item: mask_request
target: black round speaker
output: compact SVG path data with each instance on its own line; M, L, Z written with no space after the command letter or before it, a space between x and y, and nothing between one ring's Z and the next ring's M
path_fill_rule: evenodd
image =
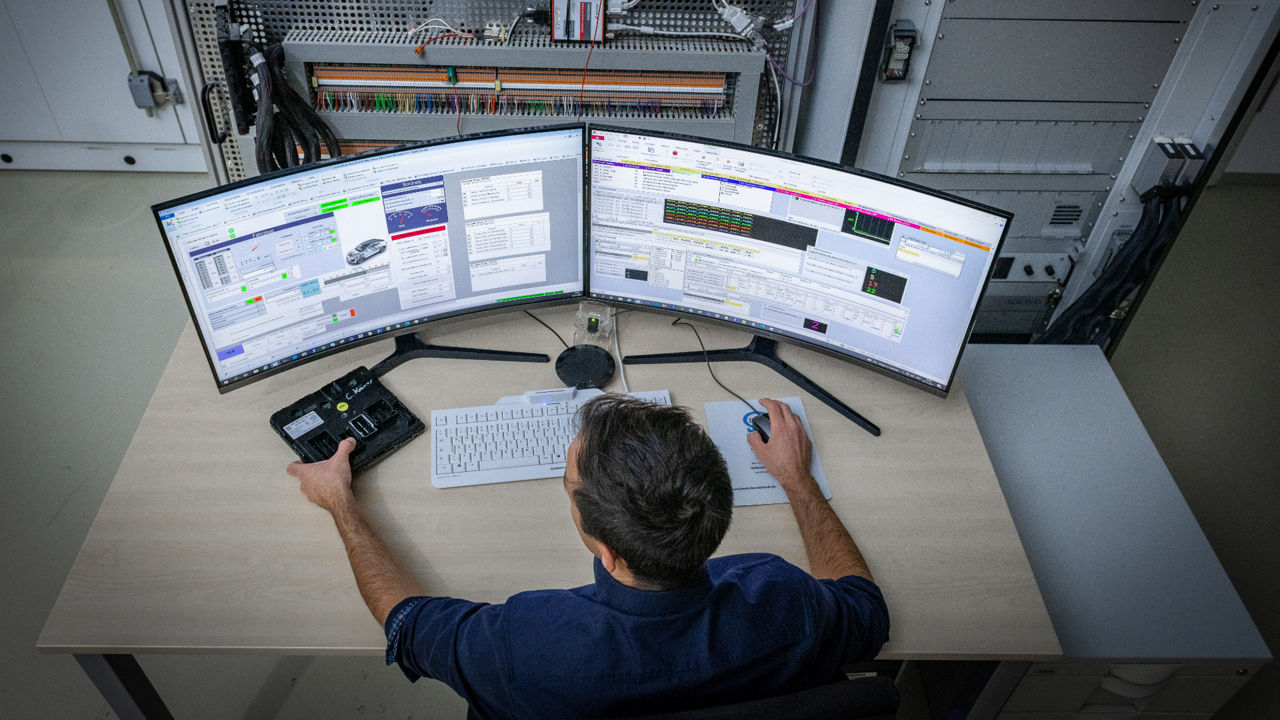
M581 344L566 349L556 358L555 367L557 375L566 386L572 386L580 389L601 387L611 379L616 369L615 361L609 352L595 345Z

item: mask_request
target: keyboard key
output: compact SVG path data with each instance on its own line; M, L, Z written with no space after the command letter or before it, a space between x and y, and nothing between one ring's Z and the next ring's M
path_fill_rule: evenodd
M509 457L502 459L482 461L479 464L479 469L484 470L489 470L509 468L523 466L532 464L529 458L521 457L514 458Z

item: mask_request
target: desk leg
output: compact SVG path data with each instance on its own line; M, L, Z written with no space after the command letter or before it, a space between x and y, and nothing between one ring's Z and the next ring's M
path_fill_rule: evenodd
M1011 661L1001 661L993 673L973 705L968 716L968 720L989 720L995 718L1005 705L1030 666L1029 662Z
M108 703L113 712L122 720L173 720L173 718L135 658L129 654L76 654L75 658Z

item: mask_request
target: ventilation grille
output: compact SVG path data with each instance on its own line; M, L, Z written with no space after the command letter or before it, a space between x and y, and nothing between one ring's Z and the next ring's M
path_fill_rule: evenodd
M1080 221L1083 215L1083 208L1078 205L1072 205L1060 204L1055 207L1049 222L1049 226L1070 226L1077 225Z

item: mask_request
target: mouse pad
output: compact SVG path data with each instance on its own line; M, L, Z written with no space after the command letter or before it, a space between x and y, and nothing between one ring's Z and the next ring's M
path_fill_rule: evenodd
M367 368L362 366L273 414L270 419L271 426L305 463L328 460L345 437L355 437L357 445L350 458L353 473L368 468L425 431L425 425L373 376Z
M733 487L735 506L788 503L787 496L775 479L766 471L746 441L747 433L753 430L749 419L757 413L748 411L741 401L704 402L708 433L724 456ZM815 445L812 452L811 471L826 499L831 499L831 492ZM776 398L789 406L799 418L812 439L812 434L800 397Z

